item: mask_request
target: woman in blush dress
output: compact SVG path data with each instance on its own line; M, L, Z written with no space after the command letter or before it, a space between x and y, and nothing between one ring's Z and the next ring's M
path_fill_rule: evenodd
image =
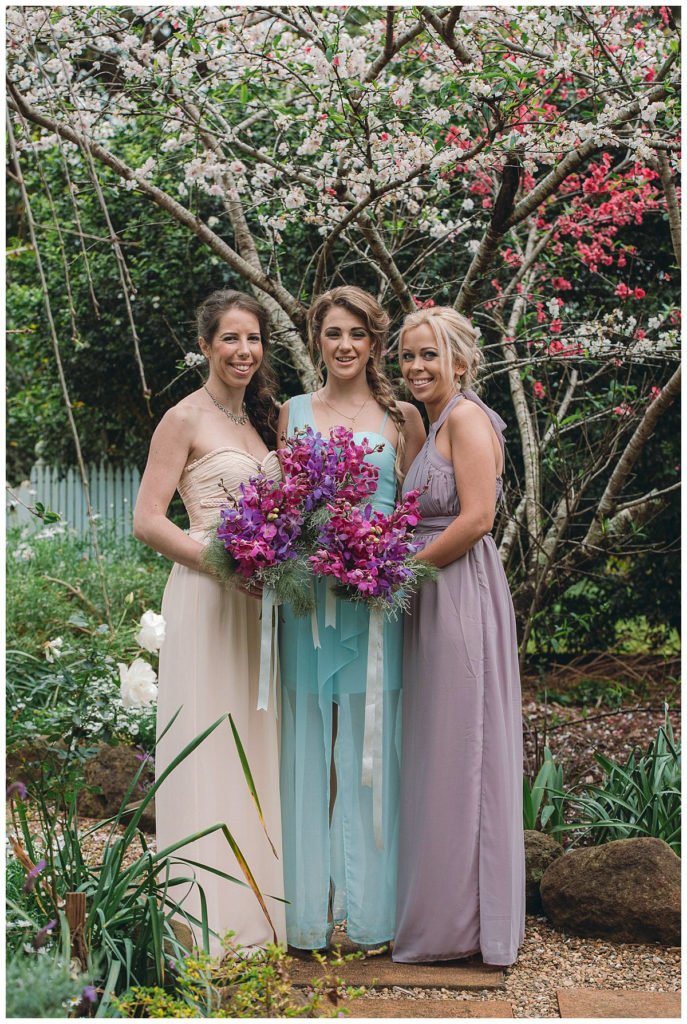
M443 961L481 953L484 963L506 966L515 961L524 933L525 882L522 813L522 717L515 620L507 580L491 533L504 465L503 421L468 388L481 358L471 322L451 308L435 307L409 315L402 326L399 349L403 376L413 397L425 404L430 423L429 437L404 479L404 489L427 488L419 502L423 519L417 530L424 547L416 556L440 568L439 577L412 596L405 624L401 802L397 927L392 958L402 962Z
M287 931L289 945L306 951L328 946L334 923L347 919L348 936L361 947L376 947L392 938L394 934L398 814L402 621L386 622L383 632L383 724L373 746L372 786L362 783L364 737L371 717L380 723L375 702L366 691L370 614L365 606L328 597L325 582L316 583L317 609L312 619L296 619L286 607L280 633L282 692L282 734L281 779ZM316 392L293 397L281 409L279 421L279 438L309 425L328 437L331 426L351 429L358 444L365 439L382 449L367 457L379 470L377 489L370 502L374 508L389 513L395 505L397 482L420 448L426 435L416 407L396 401L380 364L390 321L378 301L357 287L341 286L319 296L308 313L312 359L325 365L326 381Z
M278 767L278 733L274 711L257 711L260 641L260 603L245 585L242 590L219 581L204 567L203 554L209 528L219 517L219 507L227 500L223 487L235 494L240 484L259 472L278 480L282 471L275 451L277 410L274 400L274 378L266 359L269 346L269 318L262 306L250 296L233 290L214 292L197 310L199 344L209 368L207 382L166 413L154 433L134 515L134 535L174 562L161 606L167 627L159 662L158 737L181 706L181 712L156 747L157 776L189 742L222 715L231 712L246 752L270 836L278 851L281 845ZM271 850L246 783L227 719L168 777L156 794L157 847L160 851L187 836L221 822L231 831L263 894L283 897L282 863ZM253 892L210 871L173 864L172 877L195 874L205 893L210 928L221 934L233 929L236 942L245 947L260 947L273 940L273 932ZM177 855L243 879L240 866L220 830L177 850ZM175 490L179 491L190 518L188 535L165 516ZM286 940L283 902L265 900L279 941ZM200 919L202 902L195 886L183 902L183 910ZM189 886L177 886L169 892L177 899ZM211 936L211 953L220 952L219 940Z

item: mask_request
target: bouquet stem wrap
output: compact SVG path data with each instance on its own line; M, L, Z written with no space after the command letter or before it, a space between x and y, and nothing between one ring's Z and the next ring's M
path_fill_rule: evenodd
M272 695L274 714L277 718L277 709L276 688L279 672L278 649L278 602L274 588L264 587L262 597L261 638L259 684L257 710L268 710L270 695Z
M384 626L385 614L383 609L373 606L370 611L366 684L366 694L361 784L372 787L373 833L377 849L383 849L382 817L383 813L382 799L383 743L383 672L384 668L383 655Z

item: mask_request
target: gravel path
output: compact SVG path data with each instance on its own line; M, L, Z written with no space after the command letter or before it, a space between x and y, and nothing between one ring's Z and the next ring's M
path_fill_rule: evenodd
M495 990L469 991L387 988L371 994L380 998L403 997L410 999L426 998L503 1000L511 1003L515 1018L559 1018L556 988L587 988L662 991L679 991L681 975L680 948L655 945L634 945L565 936L552 928L543 917L528 916L525 939L517 963L507 970L505 989Z

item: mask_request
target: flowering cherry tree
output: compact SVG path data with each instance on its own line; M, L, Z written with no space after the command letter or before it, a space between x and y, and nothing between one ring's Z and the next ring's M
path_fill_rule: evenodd
M549 594L562 591L585 565L623 549L665 505L677 481L642 487L634 471L659 422L679 394L677 284L679 262L679 30L668 7L635 6L579 7L114 7L17 7L8 9L8 108L13 176L50 154L59 154L79 233L79 194L85 188L96 194L120 279L142 391L149 397L132 300L137 289L107 209L116 192L130 192L132 204L152 204L201 240L233 285L252 289L270 311L279 348L308 390L316 380L304 339L306 307L322 290L347 280L373 288L396 320L424 303L451 303L472 317L483 334L489 392L501 388L516 433L500 550L516 589L516 605L527 631Z

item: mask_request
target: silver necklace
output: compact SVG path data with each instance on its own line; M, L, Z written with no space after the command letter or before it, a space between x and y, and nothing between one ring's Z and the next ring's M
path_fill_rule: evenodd
M353 417L343 413L328 402L323 396L321 392L317 392L317 397L334 412L338 415L348 420L352 423L356 420L363 408L367 405L370 400L370 395L358 409Z
M248 421L248 415L246 411L245 403L242 403L241 412L239 415L233 413L222 405L209 391L205 385L202 386L211 399L215 406L219 409L231 420L238 425L245 425Z

